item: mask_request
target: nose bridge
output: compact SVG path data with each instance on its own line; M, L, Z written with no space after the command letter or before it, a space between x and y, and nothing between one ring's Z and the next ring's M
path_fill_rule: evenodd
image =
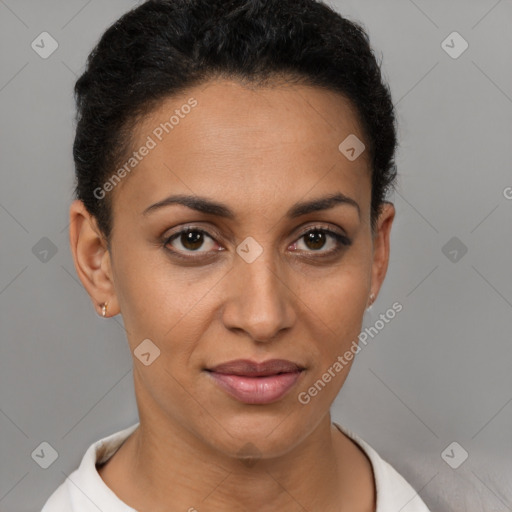
M289 327L293 320L293 309L285 280L285 276L279 273L280 266L275 253L270 247L265 247L249 236L238 247L233 270L230 274L230 278L234 280L233 293L229 295L228 302L224 309L224 321L227 327L245 330L254 340L265 341L275 337L281 329Z

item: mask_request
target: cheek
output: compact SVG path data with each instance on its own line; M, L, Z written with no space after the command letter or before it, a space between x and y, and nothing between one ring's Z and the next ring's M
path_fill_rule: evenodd
M338 339L344 339L344 334L357 330L360 326L368 298L371 282L371 265L370 258L362 252L355 253L345 259L331 272L327 275L318 274L314 279L310 279L308 286L301 291L301 299L309 306L312 312L316 313L333 335L338 335Z
M217 274L211 271L207 277L199 278L198 271L192 268L185 269L171 264L162 254L163 248L124 251L120 247L117 252L118 256L113 267L116 293L121 310L128 340L132 351L145 339L150 339L160 348L163 359L171 358L174 365L187 360L193 349L193 341L198 339L208 317L206 292L214 287L219 278Z
M315 407L322 407L327 403L334 399L347 377L353 361L353 355L357 349L358 337L361 331L363 317L367 304L371 281L371 248L359 248L342 260L339 266L328 276L308 281L308 285L301 291L301 297L307 306L303 322L311 322L307 327L311 342L308 348L311 359L314 363L309 377L304 384L304 390L309 390L319 379L330 382L323 387L312 389L312 395L318 393ZM343 357L347 351L351 351L347 359L339 362L338 357Z
M343 352L357 337L361 328L363 316L367 302L367 292L368 288L365 276L358 273L352 273L346 272L333 279L325 292L312 300L312 308L324 326L321 331L326 333L318 347L321 349L323 362L328 363L324 358L333 359L337 355Z
M125 244L117 248L115 261L113 267L115 289L129 340L135 344L139 339L152 338L158 339L162 331L171 329L181 315L180 303L184 296L182 283L169 272L169 268L161 264L156 252L162 249L142 250L133 249L134 245L128 250Z
M312 365L310 371L301 388L297 397L299 403L305 405L315 412L314 415L321 415L335 399L349 374L357 350L358 336L361 330L364 312L366 307L370 282L366 265L354 265L340 270L327 279L319 281L309 290L309 299L305 298L308 294L304 289L304 299L308 306L309 316L304 318L304 322L311 322L308 326L310 342L307 347Z

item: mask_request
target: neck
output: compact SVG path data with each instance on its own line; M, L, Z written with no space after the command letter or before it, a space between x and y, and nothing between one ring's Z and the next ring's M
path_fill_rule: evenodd
M149 430L142 420L139 427L122 446L123 452L120 464L128 474L126 480L131 483L130 489L125 489L119 496L137 509L177 511L182 510L244 510L253 511L268 510L293 511L305 509L310 510L339 511L344 509L340 505L348 502L354 492L354 483L350 465L340 464L339 460L353 460L352 446L347 446L346 439L331 423L330 415L326 415L314 430L301 444L282 456L269 459L258 459L244 463L237 459L213 452L211 448L203 444L189 432L176 426L152 425ZM118 452L121 457L121 447Z

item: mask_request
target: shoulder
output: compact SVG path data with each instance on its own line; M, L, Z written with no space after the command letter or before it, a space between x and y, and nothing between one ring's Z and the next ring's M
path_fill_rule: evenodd
M127 428L103 438L91 444L85 453L80 464L53 493L48 499L40 512L98 512L98 510L109 510L109 512L135 512L133 509L122 503L112 491L106 485L101 478L96 468L96 464L104 462L110 458L125 440L136 428L137 428L138 423Z
M400 510L402 512L430 512L418 494L410 484L386 461L366 442L356 434L345 427L333 422L334 425L357 444L365 452L371 463L375 480L377 508L376 506L376 512L384 512Z

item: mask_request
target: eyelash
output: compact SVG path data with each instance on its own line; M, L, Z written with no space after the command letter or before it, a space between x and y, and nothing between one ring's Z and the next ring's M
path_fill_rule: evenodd
M307 235L313 232L319 232L325 235L331 236L335 241L337 245L333 250L323 252L320 250L316 251L312 250L306 252L317 252L321 254L320 258L325 258L335 256L345 248L352 244L351 240L347 237L337 232L324 227L317 226L313 226L299 236L296 243ZM165 238L163 242L163 247L174 256L188 261L192 261L196 259L204 259L207 253L199 253L199 255L189 256L182 255L182 252L171 249L168 246L171 242L180 237L182 234L191 232L205 235L215 241L214 237L212 236L206 231L200 228L192 226L189 226ZM193 253L199 251L186 251Z

